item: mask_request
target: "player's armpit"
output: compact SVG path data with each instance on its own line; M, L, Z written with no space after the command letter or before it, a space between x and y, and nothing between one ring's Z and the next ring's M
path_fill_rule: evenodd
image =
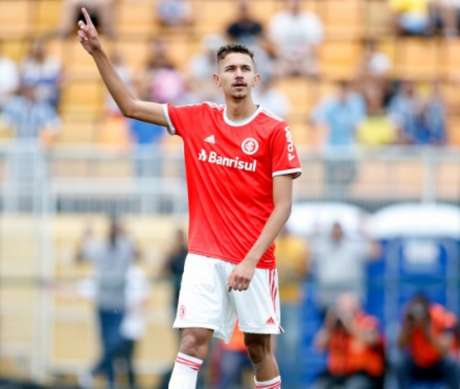
M162 104L151 102L139 100L135 100L132 104L130 111L125 113L127 116L135 119L143 121L152 123L163 126L167 126L168 124L163 112Z

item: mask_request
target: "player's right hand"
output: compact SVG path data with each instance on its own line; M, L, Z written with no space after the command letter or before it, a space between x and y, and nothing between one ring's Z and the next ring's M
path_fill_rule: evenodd
M96 51L100 49L101 45L99 40L97 31L91 19L89 14L86 9L87 8L82 8L82 12L85 18L85 22L81 20L78 21L78 28L79 26L78 34L80 42L87 52L92 55Z

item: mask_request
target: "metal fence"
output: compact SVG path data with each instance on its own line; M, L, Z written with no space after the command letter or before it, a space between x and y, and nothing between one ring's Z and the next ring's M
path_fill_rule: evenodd
M41 150L36 144L12 143L8 145L0 145L0 204L5 212L43 211L50 212L100 212L115 211L138 214L159 214L184 213L186 209L186 192L182 151L178 148L167 150L159 147L145 150L117 151L90 146L84 147L61 147L48 151ZM313 151L306 149L299 150L303 166L303 174L295 184L295 199L300 200L340 200L376 207L392 202L411 201L435 201L458 202L460 198L460 149L425 147L391 147L379 149L370 149Z

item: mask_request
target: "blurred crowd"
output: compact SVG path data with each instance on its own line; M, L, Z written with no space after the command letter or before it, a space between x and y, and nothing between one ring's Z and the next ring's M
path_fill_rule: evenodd
M364 231L348 231L338 220L325 228L318 229L309 236L295 235L285 227L276 243L282 323L285 332L274 339L284 385L293 389L305 387L304 371L312 366L305 366L305 328L312 326L303 313L306 304L317 312L318 325L311 346L325 356L324 368L309 387L318 388L378 389L386 387L413 388L416 382L444 383L447 388L458 388L460 384L460 326L455 314L420 292L416 292L405 301L399 317L399 325L391 330L366 311L366 264L370 261L379 261L382 257L382 247L380 243L369 238ZM136 345L143 337L147 323L146 310L151 282L145 272L146 267L139 262L141 252L118 216L108 218L106 237L97 238L89 225L84 232L76 252L76 261L90 260L95 268L92 278L79 284L79 293L93 300L100 337L100 356L89 369L78 377L81 388L91 388L97 377L103 377L111 388L121 383L130 388L137 388L135 355ZM243 336L237 325L230 343L215 342L205 368L206 373L198 387L210 387L222 389L237 389L251 385L251 371ZM171 322L175 314L181 279L187 253L187 238L181 227L172 233L170 245L163 259L160 276L170 284ZM158 389L167 388L170 372L166 371L157 383ZM314 293L309 286L314 285Z
M293 108L289 100L277 87L277 81L285 77L304 77L319 85L324 79L318 53L324 40L325 27L319 15L303 6L305 2L298 0L284 0L283 9L273 15L268 23L262 23L251 8L251 1L240 0L235 3L236 16L226 27L223 34L209 34L202 39L202 51L191 58L184 69L179 69L172 58L168 45L160 32L151 42L144 70L135 74L125 63L120 53L115 50L111 52L111 59L120 75L142 99L179 104L205 100L222 103L220 93L216 89L211 78L215 65L215 54L218 47L227 41L238 41L248 46L255 52L262 81L255 91L255 100L280 117L288 117ZM415 79L393 79L391 59L379 47L379 41L376 37L362 40L363 54L351 78L335 80L335 91L329 91L317 101L304 123L323 134L320 142L325 150L339 147L345 151L358 145L375 146L400 144L407 145L443 145L447 143L447 107L443 98L439 80L432 80L431 85L419 84ZM42 144L49 145L58 136L60 99L62 89L71 75L65 75L61 61L47 53L47 40L58 37L72 39L82 4L87 6L101 34L111 40L117 40L116 26L113 22L114 0L63 0L61 23L53 34L32 41L26 57L18 64L4 56L0 57L0 108L2 123L16 139L39 139ZM395 34L425 36L436 34L447 37L459 36L460 2L452 0L387 0L392 11ZM167 30L195 24L191 1L186 0L161 0L151 4L158 24ZM160 143L165 133L163 128L127 120L123 122L133 150L142 157L142 151ZM106 98L106 116L120 115L112 99ZM137 166L136 171L142 175L143 166Z

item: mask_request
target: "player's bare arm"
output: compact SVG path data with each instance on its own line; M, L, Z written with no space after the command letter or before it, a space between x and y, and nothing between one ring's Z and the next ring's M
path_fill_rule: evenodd
M131 92L117 74L114 69L102 47L97 31L86 9L82 8L85 21L80 20L78 23L79 29L78 34L80 42L84 48L93 58L96 64L100 74L107 88L117 104L121 111L125 116L160 125L167 126L166 118L165 120L161 104L138 100Z
M275 239L288 219L291 212L292 204L292 177L287 175L275 176L273 179L273 190L274 208L263 229L259 237L246 256L243 261L236 265L228 280L228 284L229 290L244 291L248 288L258 262L263 255Z

